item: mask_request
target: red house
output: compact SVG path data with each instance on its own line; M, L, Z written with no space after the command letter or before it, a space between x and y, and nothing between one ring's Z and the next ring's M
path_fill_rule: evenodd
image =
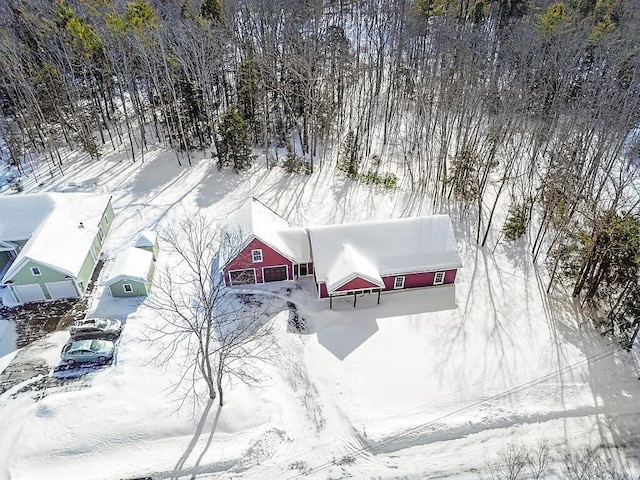
M462 267L450 218L446 215L439 215L293 229L282 217L254 199L242 207L238 224L243 240L240 248L223 263L223 272L226 286L293 280L301 276L313 275L319 299L353 294L355 299L358 293L378 293L378 301L381 292L435 286L454 283L458 269Z
M252 199L243 204L230 223L235 230L233 236L240 236L240 242L231 242L240 246L231 252L222 256L222 268L225 284L229 286L236 285L256 284L277 281L293 280L299 277L311 274L313 270L307 230L303 228L291 228L288 222L257 200Z
M309 229L309 233L315 268L315 280L320 298L368 292L394 291L454 283L458 269L462 267L451 222L448 215L429 216L314 227Z

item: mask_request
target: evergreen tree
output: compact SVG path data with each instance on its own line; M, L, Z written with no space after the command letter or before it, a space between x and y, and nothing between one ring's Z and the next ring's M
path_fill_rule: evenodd
M216 21L223 21L223 15L222 4L220 0L203 0L201 4L200 11L200 15L204 18L208 20Z
M360 158L358 140L355 133L350 129L342 145L341 154L341 161L338 165L338 169L344 172L349 178L354 179L358 178Z
M253 134L253 138L254 142L258 140L261 133L261 126L258 121L257 114L260 93L259 89L258 76L255 61L251 60L246 60L239 65L237 75L237 87L238 105L239 113L247 124L248 128Z
M218 139L216 143L218 158L218 168L221 169L228 166L232 166L235 172L239 172L250 167L252 159L251 150L251 146L248 139L248 130L245 122L236 109L232 107L226 110L221 119L218 129Z

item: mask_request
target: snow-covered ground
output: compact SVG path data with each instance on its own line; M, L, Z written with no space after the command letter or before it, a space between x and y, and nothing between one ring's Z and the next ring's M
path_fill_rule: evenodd
M379 307L372 298L363 297L355 310L350 300L335 301L331 311L327 301L316 300L308 283L292 291L291 299L307 322L308 334L296 333L287 328L288 311L284 299L280 311L271 318L279 346L271 364L262 364L263 380L258 389L235 383L227 387L226 405L181 403L182 393L174 388L179 376L180 354L170 362L153 362L159 347L145 339L145 332L160 321L146 302L113 298L100 286L89 314L127 320L115 365L86 377L82 388L58 387L39 400L29 394L0 396L0 479L79 478L88 480L151 476L155 479L182 478L324 478L474 478L510 444L532 445L545 440L555 452L565 447L614 446L615 461L634 471L640 469L640 376L637 359L594 333L574 309L569 298L546 296L544 276L533 266L525 243L500 243L485 249L477 247L470 225L454 212L432 212L429 201L404 191L388 192L348 181L327 168L310 176L285 174L279 167L268 171L259 161L249 174L218 172L212 160L202 158L191 167L180 167L170 153L154 151L141 163L125 162L115 153L94 162L67 169L69 174L41 186L24 179L26 191L93 191L112 194L117 217L104 252L109 259L134 243L139 231L166 227L199 210L220 223L247 198L253 195L296 225L380 219L431 213L451 213L464 266L454 286L383 295ZM0 363L13 354L11 329L0 321ZM171 262L171 253L161 250L158 269ZM59 351L52 348L45 358L54 367Z

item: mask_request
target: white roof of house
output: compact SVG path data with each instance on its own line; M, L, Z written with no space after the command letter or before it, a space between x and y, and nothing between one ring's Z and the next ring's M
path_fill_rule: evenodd
M283 253L284 253L296 263L307 263L312 262L312 260L307 228L301 227L296 227L278 231L277 233L280 240L286 247L283 248L287 251L285 252L279 249Z
M153 254L149 251L134 247L129 247L118 254L109 272L108 278L104 282L107 287L121 280L128 280L137 281L143 283L147 281L150 269L153 263Z
M361 254L350 245L344 244L341 248L333 263L328 267L327 276L328 281L326 285L329 292L333 291L357 277L363 278L382 288L385 286L377 268L372 262Z
M0 224L0 240L28 240L3 278L3 282L10 280L27 261L31 260L74 277L78 275L97 232L99 224L111 197L107 195L80 193L40 193L34 194L0 195L0 210L2 217Z
M141 231L136 242L135 247L155 247L157 240L157 232L153 231Z
M5 241L28 240L37 229L52 212L57 207L54 198L51 194L16 194L14 195L4 195L0 196L0 212L2 212L2 220L0 223L0 240Z
M380 276L460 268L462 264L457 251L457 245L449 215L430 216L314 227L309 228L317 282L326 282L329 291L342 285L348 268L353 268L352 272L359 272L363 278L373 281L373 270ZM349 247L346 254L344 245Z
M229 222L231 226L238 228L242 238L243 246L254 236L280 253L296 263L305 263L311 261L308 238L305 228L291 228L288 222L256 199L247 199L238 210L231 215ZM232 258L227 258L222 260L222 265L226 264Z

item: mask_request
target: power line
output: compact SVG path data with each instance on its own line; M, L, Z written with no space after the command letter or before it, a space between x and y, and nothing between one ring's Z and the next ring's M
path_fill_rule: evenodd
M409 434L417 433L426 428L442 420L449 418L487 403L526 389L573 370L590 362L596 362L608 357L619 351L616 347L607 351L601 352L583 359L578 362L567 366L535 379L494 395L465 406L436 418L428 422L409 429L404 431L400 434L392 436L368 446L364 446L353 450L352 455L358 455L364 453L373 453L383 447L391 445L398 440L405 437ZM332 461L328 461L313 468L297 474L288 478L291 480L304 477L321 471L336 464ZM341 458L347 457L347 454Z

